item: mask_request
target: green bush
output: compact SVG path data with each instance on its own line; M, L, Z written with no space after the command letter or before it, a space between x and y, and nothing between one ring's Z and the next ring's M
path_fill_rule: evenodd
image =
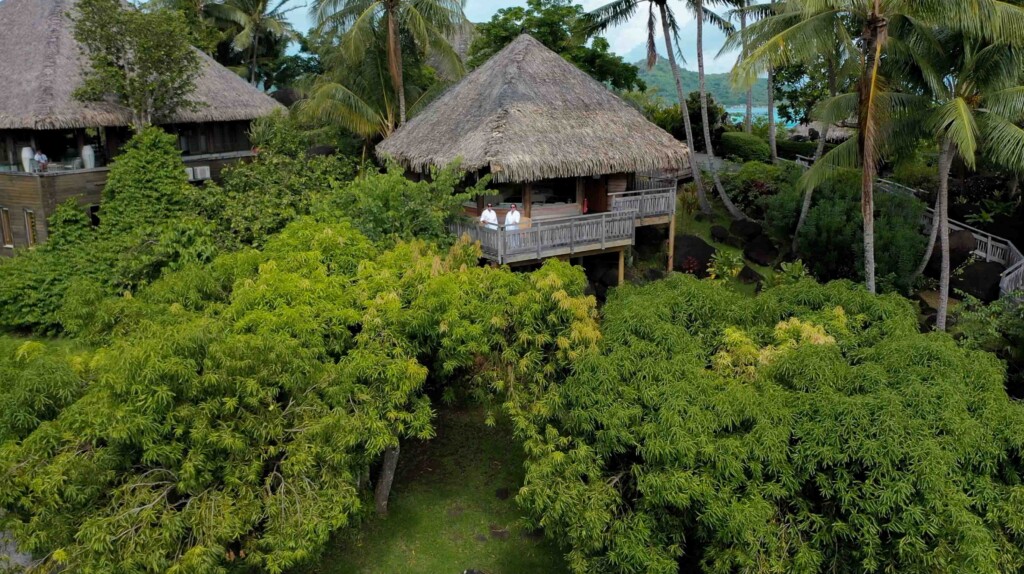
M740 132L727 132L722 135L722 156L729 158L736 158L745 162L756 161L766 163L771 162L771 151L768 143L754 135Z
M764 204L772 197L791 189L800 175L799 170L789 166L777 166L755 161L744 163L738 171L729 173L722 173L721 178L726 191L731 199L747 214L757 219L761 219L764 215Z
M967 350L946 334L920 334L915 306L901 296L875 296L846 281L821 286L805 278L750 298L680 273L663 281L615 290L604 308L600 352L581 356L568 380L552 391L546 407L557 405L550 417L526 429L526 478L517 498L531 518L566 549L572 570L578 573L779 572L844 574L894 572L918 574L941 572L1017 572L1024 562L1024 494L1020 481L1024 407L1008 398L1003 388L1003 365L989 353Z
M860 205L860 173L850 170L841 173L815 190L812 206L799 238L797 254L820 281L840 279L859 280L863 278L863 226ZM883 289L910 290L910 278L923 254L928 239L920 231L920 223L925 207L921 201L909 196L878 193L875 197L876 206L875 235L876 272ZM800 213L803 198L800 192L788 190L765 201L766 220L771 234L782 242L790 241Z
M919 157L916 156L900 162L896 165L891 176L892 180L911 188L920 189L932 192L936 192L938 188L938 170L937 166L928 164Z
M813 158L817 150L818 142L806 142L794 141L786 139L778 139L776 145L777 153L780 158L796 161L798 155ZM826 144L826 154L828 150L828 146Z

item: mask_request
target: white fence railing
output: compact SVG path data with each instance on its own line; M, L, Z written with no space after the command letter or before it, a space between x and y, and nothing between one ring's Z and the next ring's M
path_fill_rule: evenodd
M528 227L483 226L472 220L464 220L454 223L451 230L458 236L468 235L471 240L480 242L484 257L500 264L538 259L630 244L634 242L637 217L637 211L611 212L544 221L535 221Z
M1006 239L955 220L949 219L949 226L952 231L969 231L974 237L976 242L974 255L987 261L1006 265L1007 269L1002 274L1000 284L1001 294L1006 295L1021 290L1024 286L1024 256L1012 242ZM891 193L901 193L917 196L927 193L922 190L914 189L886 179L878 179L877 184L879 189ZM926 232L930 233L932 224L934 220L934 208L926 207L923 222Z
M675 186L665 188L656 188L640 191L631 191L608 194L609 200L609 207L612 212L620 212L635 211L640 219L671 216L675 213L677 198Z
M988 262L994 262L1006 265L1006 270L1001 274L1000 286L1001 296L1024 290L1024 255L1011 241L976 228L964 223L950 219L949 224L951 231L970 231L977 242L974 254ZM923 190L915 189L880 177L876 182L879 189L885 192L909 194L915 196L926 194ZM923 222L926 232L930 233L935 211L930 207L926 207ZM796 163L806 169L814 163L813 158L798 155Z

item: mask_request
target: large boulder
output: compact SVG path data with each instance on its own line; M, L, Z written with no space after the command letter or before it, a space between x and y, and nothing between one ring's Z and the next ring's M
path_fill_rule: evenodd
M747 265L744 265L741 271L738 273L737 278L741 283L748 284L758 284L764 281L764 277L756 271Z
M675 238L675 247L673 265L673 270L692 274L703 279L708 276L707 270L710 263L717 250L699 237L691 235L680 235Z
M762 266L771 266L779 256L779 251L770 238L762 234L748 242L744 251L744 257L748 260Z
M728 229L720 225L713 225L710 230L710 234L712 238L715 242L722 243L726 243L729 237L730 237L730 233Z
M303 99L303 95L299 90L292 88L282 88L270 93L270 97L286 107L292 107L294 104Z
M964 264L972 255L976 247L976 240L974 236L971 232L965 230L950 232L950 266L951 270L955 270ZM941 252L938 237L935 246L930 258L926 271L929 276L938 278L941 271Z
M763 228L759 223L747 220L738 220L731 223L729 230L733 236L734 235L748 242L763 234Z
M973 263L966 267L962 273L955 275L952 281L952 287L965 292L985 302L992 302L999 298L1001 274L1006 270L1004 265L993 262L986 262L982 261Z

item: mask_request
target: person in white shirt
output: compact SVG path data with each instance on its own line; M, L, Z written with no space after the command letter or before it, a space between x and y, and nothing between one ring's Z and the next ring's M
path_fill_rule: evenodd
M507 231L513 231L518 229L518 225L521 220L521 215L517 208L516 204L512 204L509 211L506 213L505 220L505 227Z
M492 204L487 204L480 217L480 223L490 229L498 229L498 218Z
M48 165L49 161L48 157L40 150L37 150L33 158L37 163L39 167L40 171L45 171Z
M509 211L506 214L504 223L506 232L513 232L518 230L521 219L521 215L515 204L512 204ZM519 234L513 234L509 239L509 246L512 248L519 248L520 244L520 239Z

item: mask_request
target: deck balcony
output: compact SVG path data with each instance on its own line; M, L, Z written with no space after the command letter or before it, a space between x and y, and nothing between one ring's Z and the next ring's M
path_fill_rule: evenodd
M634 245L637 226L668 224L676 214L676 180L642 176L637 176L635 190L608 194L608 212L549 219L536 219L510 229L500 226L483 226L477 220L463 219L452 225L451 231L458 236L468 235L471 240L479 242L485 258L499 264L512 264L538 261L546 258L589 255L612 250L619 250Z

